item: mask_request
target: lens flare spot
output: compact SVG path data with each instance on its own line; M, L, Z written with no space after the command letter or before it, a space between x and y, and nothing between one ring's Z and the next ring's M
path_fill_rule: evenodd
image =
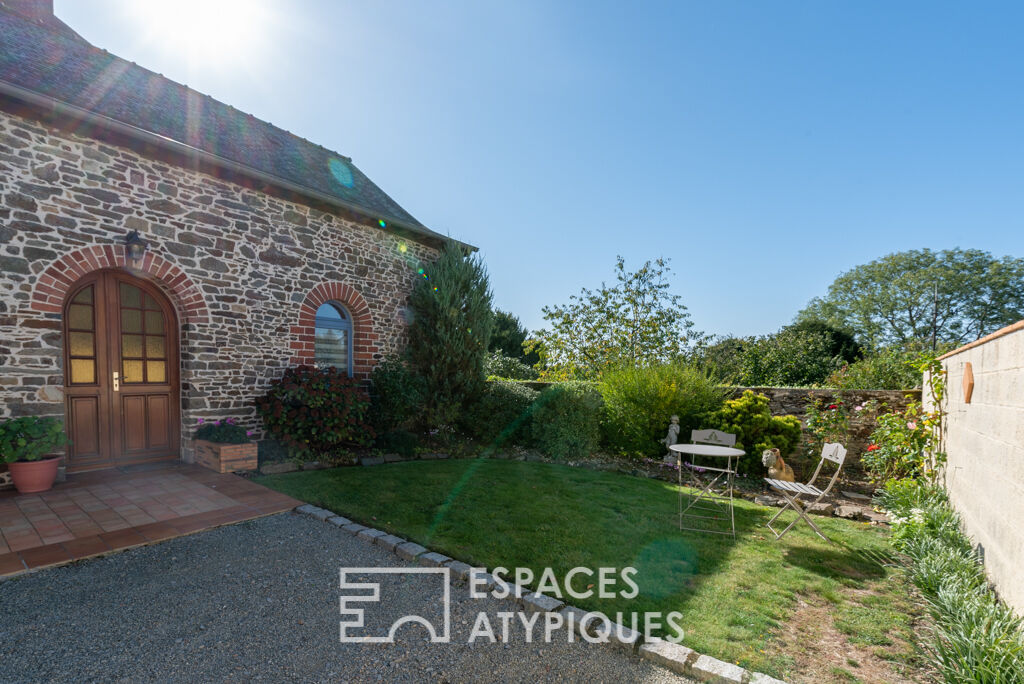
M350 168L344 161L336 157L331 157L328 162L328 167L332 177L340 184L345 187L349 188L353 187L354 179Z
M405 254L408 250L407 244L403 242L398 245L398 248L399 252Z
M636 579L642 595L657 598L661 598L685 591L690 587L690 583L697 572L699 559L696 549L689 543L682 539L667 538L654 540L646 545L635 558L632 564L638 571Z
M387 223L387 222L382 219L378 219L378 224L380 228L386 228L388 224Z

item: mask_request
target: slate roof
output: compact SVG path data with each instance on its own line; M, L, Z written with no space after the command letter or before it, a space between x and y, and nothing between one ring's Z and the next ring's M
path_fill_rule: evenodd
M143 130L180 142L321 194L361 210L371 217L439 237L420 223L359 170L351 160L128 61L93 46L62 26L34 22L0 7L0 80Z

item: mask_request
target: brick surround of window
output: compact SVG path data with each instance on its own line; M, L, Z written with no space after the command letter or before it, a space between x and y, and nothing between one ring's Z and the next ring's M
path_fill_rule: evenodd
M379 353L378 336L375 332L369 307L357 290L347 283L333 281L319 284L310 291L299 310L298 323L292 329L293 338L292 347L293 353L292 364L315 364L315 318L317 309L326 302L336 302L344 306L352 318L353 377L364 380L369 378L375 364L375 355Z

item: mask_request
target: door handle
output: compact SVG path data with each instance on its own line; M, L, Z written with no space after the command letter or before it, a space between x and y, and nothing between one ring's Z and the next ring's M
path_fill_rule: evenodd
M113 391L118 393L119 389L119 373L115 371L113 374Z

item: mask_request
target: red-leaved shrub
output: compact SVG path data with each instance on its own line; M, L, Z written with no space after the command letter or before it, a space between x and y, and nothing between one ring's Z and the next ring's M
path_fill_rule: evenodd
M256 400L257 410L268 432L290 449L320 457L331 456L340 447L348 445L369 445L376 435L366 422L369 406L369 398L356 380L348 377L333 367L323 369L302 365L286 370L281 379L273 381L267 395Z

